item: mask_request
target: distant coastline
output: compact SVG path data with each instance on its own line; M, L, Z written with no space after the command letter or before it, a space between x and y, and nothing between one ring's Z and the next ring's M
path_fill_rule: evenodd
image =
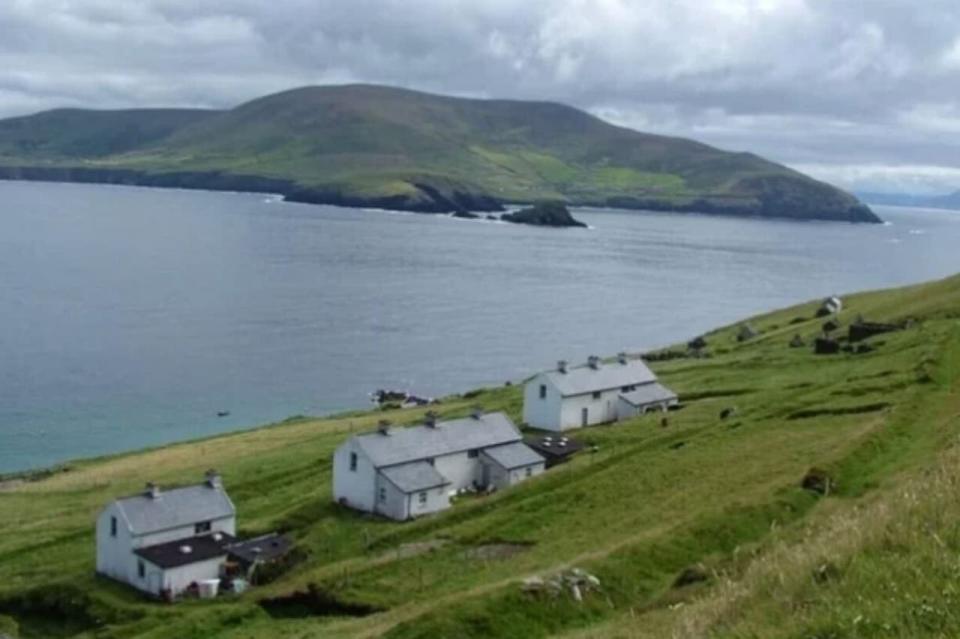
M502 201L487 196L456 192L448 197L428 188L427 198L413 199L403 196L354 196L333 189L304 187L288 179L214 171L184 171L150 172L139 169L65 166L0 165L0 181L19 181L94 184L211 191L256 193L280 196L286 202L431 214L466 212L476 213L501 212L535 203L514 200ZM863 219L839 220L829 217L809 217L791 213L788 205L778 214L775 208L764 209L759 203L732 196L719 194L708 197L666 199L662 198L614 197L605 199L567 202L568 206L626 211L645 211L710 215L744 218L804 221L845 221L853 223L883 223L882 219L865 206Z

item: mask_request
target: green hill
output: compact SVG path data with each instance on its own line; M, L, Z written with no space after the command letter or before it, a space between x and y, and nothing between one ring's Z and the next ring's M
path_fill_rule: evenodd
M793 218L877 222L878 218L850 194L749 153L730 153L690 140L646 134L613 125L571 107L556 103L452 98L381 86L351 85L297 89L257 99L227 111L58 111L0 122L0 178L49 179L277 191L297 201L429 211L497 210L502 203L564 200L571 204Z
M822 332L814 302L749 320L759 336L739 343L737 325L705 335L711 357L691 358L680 346L667 350L654 366L686 405L663 425L657 415L575 433L597 450L498 495L463 499L446 512L405 524L361 516L331 502L331 451L351 433L372 428L385 412L369 411L325 419L296 419L273 427L143 452L72 463L64 471L0 482L0 630L17 623L23 637L230 639L269 637L568 637L916 638L960 635L956 579L960 546L960 452L957 448L960 405L960 276L922 286L850 296L839 319L844 326L860 315L872 321L906 322L905 329L870 339L868 352L825 356L787 345L797 333L809 343ZM113 497L137 491L148 478L167 485L192 481L211 465L222 471L245 533L282 529L310 554L304 563L276 581L233 598L165 605L147 602L125 587L94 577L93 522L97 511ZM575 566L587 570L601 581L579 604L567 594L531 596L520 589L525 577L550 576ZM466 414L476 403L521 417L521 391L517 384L446 399L439 407L443 417ZM311 583L328 595L268 612L259 602L308 592ZM419 409L386 412L395 421L412 424L423 417ZM809 474L824 489L825 495L800 486Z

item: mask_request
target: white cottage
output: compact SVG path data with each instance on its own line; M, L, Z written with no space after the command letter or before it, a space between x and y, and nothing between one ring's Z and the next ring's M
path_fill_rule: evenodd
M622 352L615 363L605 364L597 356L591 356L585 366L570 368L561 360L555 370L539 373L525 384L523 418L528 425L544 430L561 431L614 421L643 413L655 408L664 410L677 403L677 396L659 383L655 375L642 360L629 358Z
M166 490L149 483L143 493L113 501L99 514L96 525L96 568L98 573L157 596L176 597L192 583L218 578L236 531L236 509L223 487L219 475L210 471L202 484Z
M504 488L541 473L545 464L544 458L524 444L518 429L504 413L474 413L470 418L440 422L429 412L425 424L409 428L391 428L384 422L376 432L353 436L334 452L333 493L337 502L358 510L380 514L396 520L404 520L448 508L450 495L464 488Z

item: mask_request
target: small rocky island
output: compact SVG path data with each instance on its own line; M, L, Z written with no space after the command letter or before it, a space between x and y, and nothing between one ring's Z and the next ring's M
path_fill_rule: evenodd
M540 202L528 208L522 209L514 213L508 213L501 215L500 219L504 221L521 224L555 227L587 227L586 224L574 218L564 204L560 202Z

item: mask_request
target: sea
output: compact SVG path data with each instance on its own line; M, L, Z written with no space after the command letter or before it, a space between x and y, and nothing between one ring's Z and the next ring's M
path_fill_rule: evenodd
M370 392L384 387L432 397L518 381L563 359L578 363L591 354L644 351L691 338L707 330L761 312L815 298L924 281L960 272L960 212L875 206L885 225L744 219L691 214L582 209L573 212L589 229L554 229L432 215L285 203L276 195L170 190L99 185L0 182L0 474L248 428L299 415L324 415L370 406Z

